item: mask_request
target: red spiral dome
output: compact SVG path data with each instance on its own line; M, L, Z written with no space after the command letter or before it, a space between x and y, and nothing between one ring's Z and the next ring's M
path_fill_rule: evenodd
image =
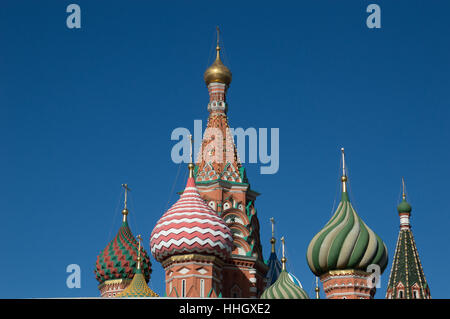
M214 255L219 257L225 259L231 254L233 243L232 235L230 230L223 219L204 202L199 193L196 187L194 179L190 173L185 190L178 200L161 218L157 223L152 232L150 242L151 252L156 260L161 262L170 256L191 253Z

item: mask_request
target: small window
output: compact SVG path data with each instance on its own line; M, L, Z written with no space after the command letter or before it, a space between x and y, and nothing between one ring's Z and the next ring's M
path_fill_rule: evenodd
M205 283L204 279L201 279L200 282L200 297L203 298L204 298L204 293Z
M398 296L401 300L402 299L404 295L402 289L400 292L399 290Z
M184 278L182 281L182 297L186 297L186 281Z

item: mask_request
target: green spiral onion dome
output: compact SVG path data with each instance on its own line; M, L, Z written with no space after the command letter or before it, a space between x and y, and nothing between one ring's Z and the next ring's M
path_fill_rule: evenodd
M335 213L330 220L320 232L314 236L308 247L307 254L307 261L311 270L316 276L320 276L328 271L342 269L352 269L366 271L368 266L372 264L378 264L382 273L386 267L388 262L387 248L384 243L363 221L358 215L349 200L347 192L343 192L341 201Z
M294 283L289 274L286 270L282 270L277 280L269 287L265 290L261 296L261 299L310 299L305 290L298 285Z
M117 235L100 253L97 258L95 273L97 281L101 284L107 280L118 279L133 279L137 266L138 242L132 233L125 218L122 224ZM151 271L151 263L148 255L143 249L142 258L142 271L146 282L149 282Z

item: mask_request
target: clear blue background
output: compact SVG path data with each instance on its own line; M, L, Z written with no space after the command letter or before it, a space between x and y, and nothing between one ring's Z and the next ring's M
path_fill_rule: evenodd
M130 223L134 235L142 234L147 252L150 232L167 207L176 200L185 183L186 167L172 163L170 134L175 127L193 128L194 119L207 119L208 94L202 76L213 57L216 24L223 30L224 60L234 74L228 96L231 127L280 128L280 171L274 175L260 175L259 164L246 164L252 188L262 193L257 202L265 259L269 255L270 217L275 217L277 237L286 236L288 267L302 282L308 293L313 296L314 278L307 265L305 256L308 243L330 218L339 195L340 147L346 147L352 203L361 217L387 244L391 264L399 229L396 207L401 196L401 177L405 176L409 201L413 207L412 224L421 260L434 298L448 298L449 228L450 131L449 90L450 52L448 14L450 7L448 1L230 1L2 1L0 5L0 154L1 244L0 271L2 278L0 297L54 297L99 296L93 271L97 255L115 235L121 220L122 182L130 184ZM66 5L78 2L82 11L82 29L73 31L66 27ZM378 2L382 11L382 29L372 31L366 27L366 6ZM82 270L81 289L66 288L66 265L79 264ZM159 295L164 293L164 276L160 264L153 260L153 272L150 285ZM376 298L384 298L390 265L383 275Z

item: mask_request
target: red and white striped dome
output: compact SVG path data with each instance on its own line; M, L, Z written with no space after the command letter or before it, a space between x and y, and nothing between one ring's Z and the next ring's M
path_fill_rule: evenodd
M197 253L213 255L226 259L231 254L233 242L231 231L222 218L208 206L200 196L193 177L189 177L185 190L178 200L161 218L157 223L152 232L150 241L151 251L155 259L160 262L173 255L177 255L189 253Z

